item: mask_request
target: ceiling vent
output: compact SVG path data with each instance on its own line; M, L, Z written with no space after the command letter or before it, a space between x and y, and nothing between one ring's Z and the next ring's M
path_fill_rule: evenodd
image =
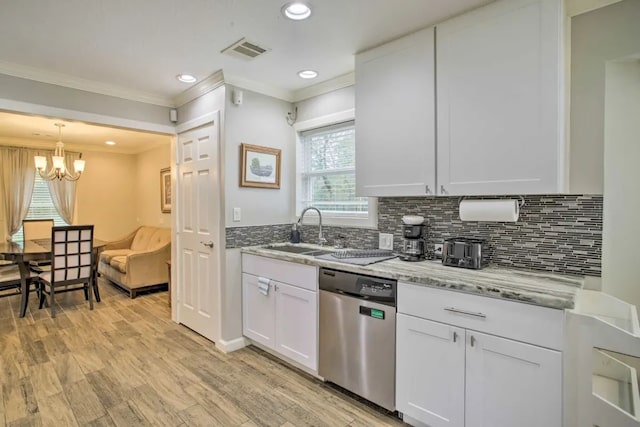
M251 60L268 52L270 49L262 47L255 43L246 40L246 38L243 38L238 41L234 43L220 52L248 60Z

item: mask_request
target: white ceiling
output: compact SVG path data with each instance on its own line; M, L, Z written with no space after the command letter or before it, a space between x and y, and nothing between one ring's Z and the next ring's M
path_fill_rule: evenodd
M62 129L62 140L67 150L88 151L100 151L116 153L134 154L146 151L161 146L167 146L171 141L171 136L88 124L84 123L38 116L29 116L4 112L0 112L0 145L30 146L36 148L54 149L58 138L58 129L53 123L62 123L66 125ZM116 146L108 146L104 143L108 140L116 142Z
M380 44L483 4L491 0L309 0L313 13L310 19L298 23L282 17L281 8L286 0L29 0L12 1L3 0L0 5L0 73L33 77L47 73L70 79L79 79L128 90L132 94L147 95L170 100L190 86L174 79L178 73L189 73L203 79L221 68L229 80L258 82L263 86L291 92L352 72L355 53ZM244 37L272 50L251 62L220 54L221 50ZM316 69L320 75L318 79L306 81L297 77L296 72L306 68Z

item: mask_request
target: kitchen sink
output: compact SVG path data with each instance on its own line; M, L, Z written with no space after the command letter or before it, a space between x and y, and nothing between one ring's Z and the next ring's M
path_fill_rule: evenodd
M328 250L312 250L314 251L302 253L305 255L312 256L316 256L334 253L334 251Z
M288 245L285 245L281 246L267 246L266 249L277 251L292 253L301 254L308 252L314 251L314 249L313 248L303 247Z
M315 256L333 253L333 251L329 250L322 250L306 247L297 246L291 245L281 245L277 246L267 246L266 249L283 252L292 253L310 256Z

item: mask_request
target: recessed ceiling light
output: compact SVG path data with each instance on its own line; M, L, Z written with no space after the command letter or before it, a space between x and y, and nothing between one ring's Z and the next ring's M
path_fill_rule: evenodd
M288 18L294 20L302 20L306 19L311 15L311 11L310 7L306 4L302 2L297 1L295 2L288 3L283 6L282 11L283 15Z
M306 79L312 79L317 77L318 75L318 73L316 71L312 70L303 70L298 72L298 76L301 78Z
M116 142L109 140L110 141L105 141L106 146L107 145L111 145L110 146L116 145Z
M180 74L175 77L180 81L186 83L193 83L197 81L196 77L192 76L194 75L184 74Z

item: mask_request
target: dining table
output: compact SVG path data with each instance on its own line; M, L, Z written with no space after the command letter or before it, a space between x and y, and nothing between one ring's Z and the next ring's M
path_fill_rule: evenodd
M17 264L20 274L20 291L21 295L20 312L19 316L22 318L26 315L26 311L28 304L30 289L30 262L45 261L51 259L51 239L33 239L35 240L13 241L0 242L0 259L10 260ZM101 302L97 286L97 267L100 253L104 247L108 242L97 239L93 239L93 266L91 276L91 282L97 302Z

